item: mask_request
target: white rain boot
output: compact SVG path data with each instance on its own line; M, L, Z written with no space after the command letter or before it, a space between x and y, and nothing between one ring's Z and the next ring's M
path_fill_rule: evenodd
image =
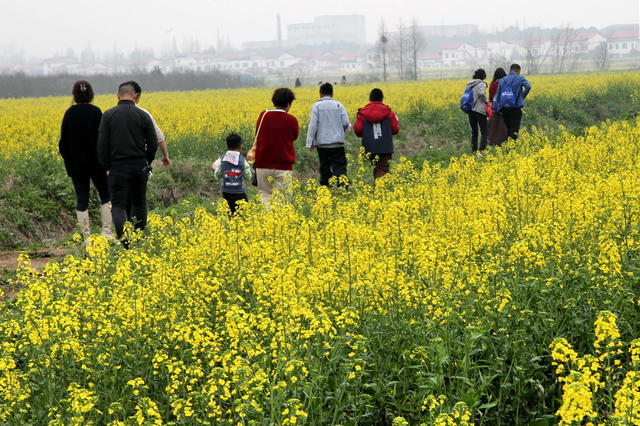
M84 210L86 211L76 211L78 223L80 230L84 237L89 237L91 233L89 215L88 210Z
M112 229L113 221L112 222L111 204L110 203L106 203L101 205L100 209L101 221L102 225L101 228L101 235L111 240L115 239L114 238Z

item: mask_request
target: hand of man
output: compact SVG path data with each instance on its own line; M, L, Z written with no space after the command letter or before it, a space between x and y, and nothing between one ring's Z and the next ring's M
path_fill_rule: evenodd
M309 147L308 146L308 150L312 151L316 148L313 146Z
M168 156L163 156L162 159L162 163L164 167L169 167L171 163L170 160Z
M106 173L107 176L110 176L110 170L107 170Z

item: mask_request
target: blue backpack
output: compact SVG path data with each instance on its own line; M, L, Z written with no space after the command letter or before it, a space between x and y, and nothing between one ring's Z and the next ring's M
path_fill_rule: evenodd
M499 85L500 95L500 109L505 108L509 109L516 108L517 104L517 99L516 94L513 89L513 79L505 80L503 85Z
M476 84L467 88L464 92L460 100L460 108L463 112L468 113L472 110L475 104L473 97L473 88L480 83L476 83Z

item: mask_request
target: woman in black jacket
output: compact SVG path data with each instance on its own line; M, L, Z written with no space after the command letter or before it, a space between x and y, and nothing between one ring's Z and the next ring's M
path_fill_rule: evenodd
M76 197L76 213L81 232L86 236L91 235L88 209L89 201L90 181L93 181L95 187L98 192L101 202L100 212L102 224L101 234L108 238L112 238L112 222L110 204L110 194L106 172L103 167L99 164L97 156L97 147L98 131L102 115L101 110L96 106L91 104L94 96L93 89L87 81L82 80L75 83L72 90L74 104L66 111L62 123L59 145L59 151L63 159L67 173L71 178L74 186Z

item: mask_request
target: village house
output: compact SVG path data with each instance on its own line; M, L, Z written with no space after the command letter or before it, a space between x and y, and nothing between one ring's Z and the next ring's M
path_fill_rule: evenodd
M636 52L640 51L640 32L637 30L631 30L617 31L611 34L607 40L609 53L613 56L616 57L626 56L635 51Z

